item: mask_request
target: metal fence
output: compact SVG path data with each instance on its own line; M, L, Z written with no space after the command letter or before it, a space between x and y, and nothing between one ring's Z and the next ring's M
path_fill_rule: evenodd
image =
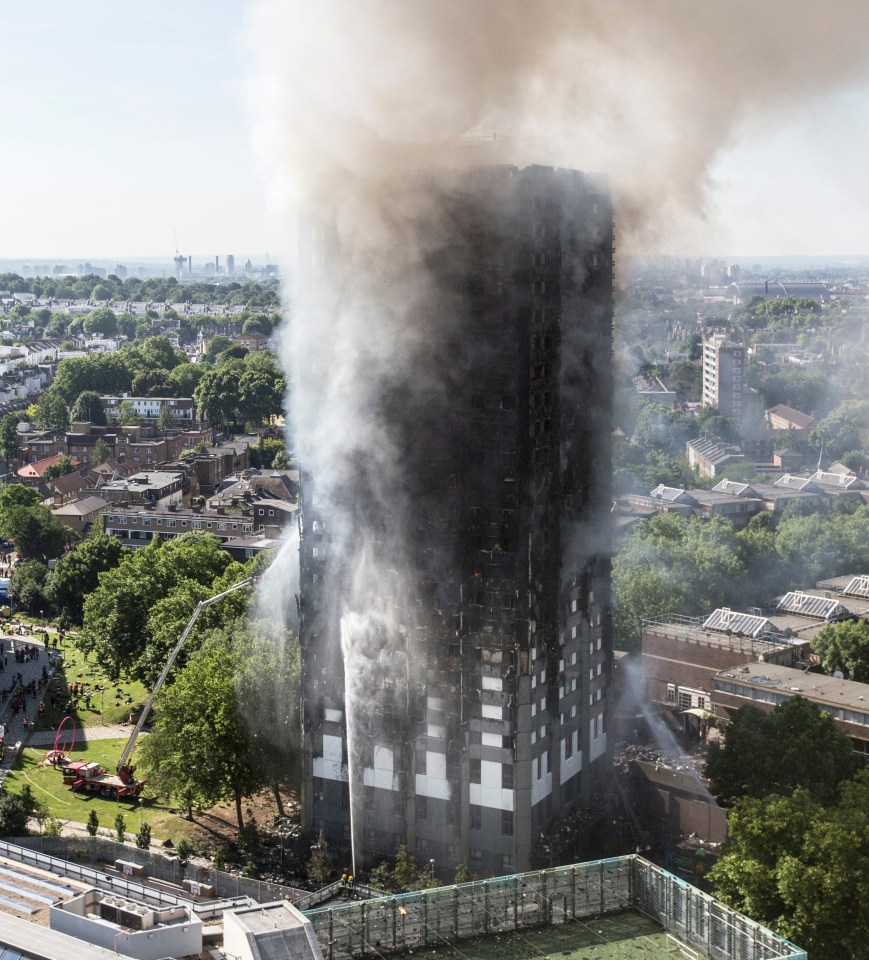
M456 942L466 938L581 920L632 909L652 917L668 933L710 960L806 960L805 952L678 878L634 855L342 905L322 907L307 911L326 960L342 960Z
M154 851L144 850L100 837L14 837L14 844L68 861L93 864L112 863L118 858L144 867L148 877L179 885L184 879L212 885L218 898L231 898L248 897L260 903L283 899L293 901L308 896L310 892L278 884L242 877L200 865L191 861L182 866L178 858Z

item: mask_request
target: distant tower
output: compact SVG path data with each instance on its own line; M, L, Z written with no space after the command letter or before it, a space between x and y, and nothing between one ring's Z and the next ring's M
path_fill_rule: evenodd
M220 272L219 260L219 256L215 255L214 272L217 276Z
M745 381L746 348L742 345L731 342L723 335L718 334L703 342L703 370L702 405L717 408L722 415L741 424L745 411L745 399L747 395L747 387Z
M187 261L188 275L192 275L193 273L192 262L192 256L188 256Z
M226 272L227 276L234 276L235 272L234 259L234 255L230 254L226 256Z

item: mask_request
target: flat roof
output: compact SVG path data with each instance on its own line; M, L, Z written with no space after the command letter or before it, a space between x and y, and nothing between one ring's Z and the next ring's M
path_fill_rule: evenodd
M43 926L12 916L4 914L0 926L0 944L18 952L24 960L113 960L117 960L118 954Z
M729 668L714 675L712 680L719 679L734 680L741 684L758 689L774 690L785 695L798 694L821 705L869 713L869 685L852 681L770 663L753 663L747 665L749 672L743 672L739 669Z
M672 940L660 925L650 918L636 911L629 910L583 921L577 920L555 925L525 929L472 939L464 939L455 945L446 943L439 946L426 945L424 951L427 956L454 957L464 960L538 960L557 956L564 960L672 960L674 953Z

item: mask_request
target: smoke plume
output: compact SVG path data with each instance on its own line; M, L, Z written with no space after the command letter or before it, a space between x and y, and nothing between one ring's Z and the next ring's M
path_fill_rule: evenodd
M462 382L464 356L443 347L457 336L449 291L435 289L430 265L456 237L449 206L461 189L454 171L478 163L540 164L602 171L613 185L620 245L674 235L702 217L711 163L744 130L865 71L868 42L862 7L851 0L834 0L820 7L781 0L607 0L319 0L315 3L262 0L255 6L249 39L257 61L252 86L255 133L274 213L286 226L290 312L280 353L291 383L288 421L299 462L329 506L327 541L333 583L354 588L320 591L335 608L319 612L324 634L341 637L343 664L316 663L324 676L345 669L348 728L376 679L392 672L398 688L410 650L412 584L450 557L430 555L416 533L437 523L437 509L427 512L423 490L408 489L401 463L422 457L406 446L430 444L432 469L437 469L438 432L424 416ZM351 756L351 781L371 758ZM395 427L397 410L403 423L419 422L418 432Z
M617 217L622 237L672 231L674 224L702 211L710 164L739 134L866 72L869 43L862 6L847 0L819 4L769 0L761 4L740 0L533 0L406 0L402 2L330 0L308 3L264 0L256 7L252 33L258 68L253 89L257 139L276 203L310 203L320 210L341 211L345 230L365 229L370 212L364 207L384 201L376 187L382 176L430 164L458 137L508 135L504 159L604 171L613 182L620 208Z

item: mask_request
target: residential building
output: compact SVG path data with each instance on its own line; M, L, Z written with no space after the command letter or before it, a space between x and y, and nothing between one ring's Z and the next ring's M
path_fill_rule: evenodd
M772 430L788 432L788 442L792 444L807 440L808 436L817 423L816 418L783 404L778 404L765 410L765 419Z
M189 491L189 482L183 472L175 471L153 471L133 474L127 477L114 477L110 480L98 479L95 484L95 491L110 503L155 504L170 498L179 503Z
M63 454L57 454L25 465L16 471L18 477L26 483L30 483L42 480L46 470L58 464ZM73 465L77 467L81 465L78 461L73 461Z
M243 348L251 352L256 352L261 350L268 349L269 337L258 332L253 332L246 334L238 334L232 338L233 344Z
M724 334L715 335L703 342L703 367L702 400L703 406L716 407L721 415L741 423L745 412L747 393L747 386L745 381L746 365L746 349L744 345L732 342Z
M108 501L98 496L91 495L72 500L60 506L53 508L52 512L57 519L76 533L83 534L98 520L104 508L108 505Z
M123 395L104 395L100 397L101 402L108 418L113 421L117 419L120 406L124 403L131 405L134 411L147 423L155 423L164 407L170 411L177 425L192 424L195 420L195 404L193 398L155 397L134 397L123 393Z
M461 862L480 875L527 869L542 853L541 840L558 820L584 805L610 763L608 713L611 654L608 543L612 304L612 216L609 196L601 183L572 170L503 167L476 168L444 202L451 210L432 275L445 300L414 304L423 323L446 310L450 334L426 341L426 364L456 372L447 390L430 395L408 383L389 428L398 456L394 502L409 502L405 525L398 529L382 492L387 479L360 468L345 487L325 497L315 477L306 477L301 545L301 615L304 827L336 849L351 848L357 870L394 855L400 843L450 877ZM334 547L333 532L347 524L355 544L370 543L378 562L390 569L409 557L407 621L382 631L377 666L365 686L365 705L345 701L340 614L358 558ZM362 733L348 746L349 725Z
M800 696L808 700L833 717L837 725L851 738L854 749L869 756L869 685L827 675L772 663L753 663L721 671L712 676L712 702L716 712L723 716L730 716L743 706L750 705L770 714L778 705Z
M718 477L727 466L744 464L745 457L739 445L724 441L719 438L710 436L703 436L686 442L686 452L690 467L702 477Z

